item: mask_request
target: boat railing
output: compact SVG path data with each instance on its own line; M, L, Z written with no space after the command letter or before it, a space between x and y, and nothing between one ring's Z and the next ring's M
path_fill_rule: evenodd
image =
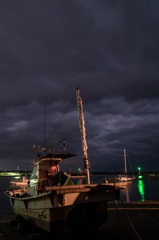
M13 179L15 180L10 180L10 183L17 182L22 182L24 180L20 179Z
M44 181L45 180L46 182L46 179L41 179L43 180L40 180L32 184L27 185L29 186L29 187L33 185L38 184L40 182Z

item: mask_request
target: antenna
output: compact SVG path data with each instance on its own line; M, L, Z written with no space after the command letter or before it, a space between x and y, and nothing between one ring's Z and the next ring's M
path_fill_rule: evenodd
M125 174L127 174L127 170L126 161L126 149L124 147L124 156L125 168Z
M44 104L44 149L45 147L45 102Z

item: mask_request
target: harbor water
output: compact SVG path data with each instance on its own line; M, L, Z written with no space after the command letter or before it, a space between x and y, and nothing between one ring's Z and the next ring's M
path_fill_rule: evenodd
M158 189L159 181L157 180L145 180L141 179L141 175L140 178L138 178L132 182L126 184L126 188L121 190L121 197L124 203L125 202L141 201L152 200L159 200L159 194ZM0 208L0 213L7 212L11 212L12 208L10 204L9 199L4 193L6 190L10 188L10 180L11 180L15 179L12 177L0 177L0 203L1 201ZM94 182L92 183L103 183L105 178L110 182L114 182L113 180L109 180L109 178L112 178L116 176L110 175L92 175L90 180ZM73 179L74 184L80 184L85 180L84 179L79 179ZM120 199L119 202L121 201Z
M159 192L157 191L159 183L159 181L154 178L151 179L153 180L146 180L146 177L145 179L140 175L141 176L136 176L136 179L132 182L126 183L125 188L121 190L121 197L124 203L125 202L143 201L152 200L159 200ZM117 176L115 175L96 175L92 176L92 179L96 179L98 180L94 180L93 183L99 182L97 183L102 183L104 178L106 178L107 181L111 183L114 183L114 180L109 180L109 178L114 178ZM120 199L119 202L121 201Z

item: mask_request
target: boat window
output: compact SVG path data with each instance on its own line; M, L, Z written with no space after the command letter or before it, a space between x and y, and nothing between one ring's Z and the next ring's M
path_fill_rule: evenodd
M39 180L44 179L52 179L58 172L58 166L54 165L55 166L49 166L51 167L45 166L39 166Z
M32 178L38 177L38 165L34 165L33 170L31 175L31 179Z

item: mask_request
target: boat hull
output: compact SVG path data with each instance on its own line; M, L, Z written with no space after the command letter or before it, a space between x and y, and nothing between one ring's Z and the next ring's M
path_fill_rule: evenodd
M136 179L133 177L121 176L119 176L115 178L115 181L118 182L131 182Z
M120 189L112 189L106 190L102 189L97 191L98 190L92 190L85 188L80 188L73 192L67 192L65 189L65 193L61 192L50 191L47 193L31 197L20 198L8 195L10 199L11 204L16 215L21 217L31 223L49 232L55 232L65 233L68 229L73 228L85 227L90 228L97 228L107 221L107 202L113 200L119 199Z
M115 181L120 182L131 182L135 179L115 179Z

